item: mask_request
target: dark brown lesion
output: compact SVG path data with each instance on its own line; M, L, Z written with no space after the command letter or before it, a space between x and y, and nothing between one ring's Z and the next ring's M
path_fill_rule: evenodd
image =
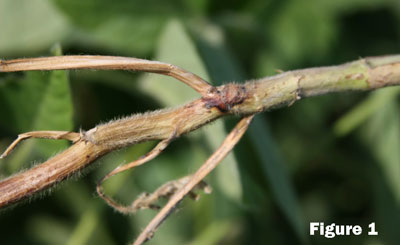
M231 84L224 85L217 87L211 91L210 91L208 96L203 98L206 108L211 108L215 107L222 112L227 113L231 110L234 105L240 104L248 97L248 93L246 88L244 85L231 83Z

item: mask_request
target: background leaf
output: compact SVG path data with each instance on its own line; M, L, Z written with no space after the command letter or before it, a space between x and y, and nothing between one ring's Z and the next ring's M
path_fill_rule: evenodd
M391 189L393 195L397 201L397 204L400 205L400 151L400 118L398 113L400 109L399 105L396 100L392 97L388 103L375 112L368 122L364 135L371 151L376 158L378 162L382 172L385 177L387 184Z
M12 75L7 79L5 83L1 84L2 88L0 91L0 101L9 110L3 111L3 116L0 120L4 127L9 127L16 134L29 131L46 130L73 130L73 109L68 77L66 71L53 71L44 73L33 71L35 72L27 72L27 76L20 78ZM14 154L15 158L13 157L8 158L10 162L8 166L14 171L20 167L22 163L27 161L27 157L33 152L34 147L36 155L47 158L69 145L66 141L43 140L35 140L27 143L18 148L19 154ZM62 55L61 48L58 44L54 49L54 55Z
M69 24L62 14L61 14L52 6L51 1L43 0L38 1L22 0L2 0L0 3L0 52L1 56L10 55L15 55L25 56L39 50L45 50L47 49L56 42L64 38L69 31Z
M400 88L390 88L388 89L384 89L374 92L366 99L356 106L348 113L341 118L335 123L334 130L337 134L341 136L346 134L350 132L372 116L393 101L400 93Z
M239 143L228 161L222 164L206 179L214 188L212 195L202 195L199 202L185 200L178 211L167 220L150 244L297 244L307 240L312 244L397 244L400 239L397 229L400 224L399 199L398 88L386 88L377 92L333 94L301 100L290 107L267 112L257 116L251 129ZM335 1L313 0L280 0L218 1L202 0L176 1L148 0L144 1L66 0L1 0L0 5L0 58L48 56L50 47L59 41L66 54L102 54L128 56L169 62L183 67L217 84L233 81L237 82L277 74L276 69L287 70L338 64L367 56L399 53L400 4L392 0L339 0ZM89 129L100 123L133 114L180 104L200 97L184 84L166 77L126 71L73 70L68 72L38 72L0 73L0 148L4 149L21 132L39 129ZM152 148L156 142L148 142L115 152L104 157L76 178L21 205L1 212L0 233L2 244L55 244L64 243L101 244L125 244L133 239L156 213L148 209L128 217L117 214L95 195L95 183L116 166L135 160ZM166 181L194 172L216 148L239 118L232 117L219 120L213 124L174 141L161 156L140 168L118 175L105 183L105 191L127 205L143 191L152 191ZM9 157L0 161L0 176L6 177L25 166L40 163L66 146L66 141L54 148L54 141L30 140L23 143ZM380 236L345 236L333 239L308 235L305 230L311 221L341 224L359 224L365 230L369 223L375 222Z

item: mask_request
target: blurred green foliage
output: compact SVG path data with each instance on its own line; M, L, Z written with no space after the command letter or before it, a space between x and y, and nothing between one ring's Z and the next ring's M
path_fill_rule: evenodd
M212 195L202 195L200 201L185 200L178 211L167 220L150 244L398 244L400 221L400 109L398 88L386 88L379 91L367 93L335 94L302 100L289 107L258 115L246 135L228 158L206 179L214 188ZM137 0L133 1L77 0L0 0L0 59L54 55L67 54L91 54L131 56L168 62L182 67L200 75L215 84L231 81L239 82L275 74L277 69L287 70L340 63L366 56L399 53L400 44L400 4L395 0L274 0L229 1L193 0L185 1ZM101 122L140 112L178 105L198 96L183 84L163 76L117 71L83 71L79 70L0 74L0 149L4 149L20 133L31 130L86 130ZM40 195L31 201L3 210L0 214L0 244L125 244L134 238L154 215L154 211L142 211L128 217L116 213L94 194L96 181L121 163L132 161L149 150L155 142L148 142L113 153L99 160L86 170L84 178L74 178ZM118 175L105 183L106 191L125 203L130 203L140 192L153 190L164 182L194 172L217 147L238 119L233 117L221 120L177 140L158 158L138 169ZM6 159L0 161L0 175L4 177L43 161L68 146L67 142L44 140L31 140L24 143ZM320 236L310 237L308 233L309 221L342 224L359 224L366 230L369 223L375 222L380 236L352 236L327 239Z

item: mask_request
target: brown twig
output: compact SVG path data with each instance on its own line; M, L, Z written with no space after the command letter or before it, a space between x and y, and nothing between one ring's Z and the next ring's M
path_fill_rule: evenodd
M201 94L206 95L208 91L212 86L198 76L173 65L161 62L128 57L100 56L82 55L80 56L62 56L48 57L29 59L18 59L7 61L1 61L0 72L28 71L31 70L49 70L72 69L86 69L125 70L132 70L156 73L171 76L183 82L191 87Z
M241 138L246 131L254 115L250 115L241 119L240 121L230 133L221 145L200 168L194 173L192 178L188 182L188 183L181 188L172 196L168 202L152 220L142 232L133 244L135 245L139 245L150 239L153 235L156 230L159 226L168 216L175 208L181 200L213 170L233 148Z
M162 144L143 160L136 161L109 174L105 178L151 159L161 152L173 138L194 130L222 116L236 114L244 117L230 134L221 146L199 170L180 188L175 188L175 194L139 237L135 244L140 244L151 236L154 231L185 195L205 177L232 148L246 130L253 114L280 106L289 105L302 98L332 92L370 90L392 85L400 85L400 56L391 56L367 58L337 66L297 70L242 84L230 84L214 87L199 77L178 67L169 64L132 58L100 56L63 56L0 61L0 72L8 72L30 70L85 69L119 69L143 71L162 74L174 77L198 91L202 97L175 109L166 109L149 113L135 115L127 118L100 125L86 132L75 133L71 132L43 131L23 133L0 157L5 157L23 139L34 137L38 138L67 139L73 141L73 145L63 152L35 167L0 181L0 208L16 202L65 179L74 172L87 166L96 159L109 152L128 145L150 140L161 140ZM149 200L157 199L163 193L156 193ZM99 192L103 198L108 199L98 186ZM108 203L114 206L110 198Z

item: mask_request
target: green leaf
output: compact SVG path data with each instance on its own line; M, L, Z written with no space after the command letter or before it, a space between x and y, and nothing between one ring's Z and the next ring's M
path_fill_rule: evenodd
M287 60L292 61L296 61L305 56L310 55L314 58L323 56L327 51L334 38L336 31L336 27L334 24L334 19L332 18L331 9L326 7L318 1L312 1L292 0L281 6L284 6L278 10L280 11L275 14L276 18L272 19L268 27L267 31L271 39L275 52L277 52ZM311 28L303 28L307 26Z
M376 161L377 165L373 169L373 176L374 186L373 190L375 193L374 204L376 207L376 221L379 225L383 241L387 244L397 244L400 238L399 233L397 228L400 224L400 131L400 106L398 102L398 97L391 96L392 93L398 92L398 88L388 88L384 90L378 91L382 96L386 94L388 98L382 106L372 114L361 129L361 135L369 150Z
M73 109L67 73L67 71L53 71L45 73L39 72L26 72L24 76L20 78L13 74L7 76L4 82L0 84L0 99L2 117L0 119L0 125L11 130L13 134L17 134L29 131L42 130L64 130L68 131L73 129ZM45 142L46 140L30 140L29 142L18 147L16 151L8 158L11 162L7 164L14 169L18 168L24 162L34 147L38 150L42 157L47 158L67 146L67 141L57 141ZM57 53L62 53L59 47Z
M234 221L230 220L220 220L218 221L212 222L207 228L189 243L189 245L201 245L218 244L222 239L228 235L231 230L235 228L234 226L236 225Z
M392 191L393 189L390 188L385 178L385 174L380 171L374 168L373 171L374 178L372 178L373 182L373 186L372 190L376 196L373 200L375 208L376 218L374 219L379 229L379 234L381 237L383 244L397 244L400 238L400 233L398 232L398 228L400 225L400 206L398 200Z
M369 148L376 158L378 160L379 166L388 185L391 190L393 195L397 201L397 204L400 205L400 113L400 107L396 100L396 97L391 97L391 100L374 113L371 117L363 131L364 138L368 143ZM398 92L398 89L391 89ZM387 90L381 92L390 92Z
M45 90L46 83L44 74L39 72L27 72L21 77L12 73L7 75L0 83L0 100L2 117L0 117L0 125L4 128L9 130L14 134L25 132L33 129L32 120L35 116L42 97L41 91Z
M106 0L88 0L84 1L76 0L59 0L54 2L55 4L67 17L74 24L85 34L90 41L95 41L99 46L106 47L110 50L135 55L145 55L152 51L156 43L160 31L165 22L170 16L185 12L179 2L168 2L157 0L142 0L134 1L116 0L111 2Z
M277 148L267 127L265 120L261 120L263 116L260 115L253 120L252 125L249 129L249 133L251 137L252 141L258 155L262 161L262 169L265 177L271 185L271 188L277 202L282 211L291 224L296 233L302 242L306 244L307 239L298 202L292 184L284 167L284 163L277 152Z
M38 107L33 124L32 130L52 130L69 131L73 130L73 108L70 88L68 76L68 71L62 70L57 70L55 71L51 71L47 78L46 85L43 91L39 92L44 94L38 106ZM53 141L49 144L38 144L38 148L44 156L49 156L64 148L69 144L65 141ZM57 46L53 53L56 55L62 55L61 47Z
M40 50L46 49L55 42L59 41L64 38L69 31L69 25L65 18L47 0L36 1L26 0L2 0L0 3L0 52L2 56L9 55L20 55L25 56L29 53L36 52Z
M349 1L343 0L337 1L305 0L291 0L281 4L271 12L269 16L265 17L267 21L264 26L265 33L269 38L271 46L260 53L260 59L264 60L263 63L272 63L280 65L284 65L284 67L274 67L274 69L286 69L287 65L304 59L311 60L317 60L325 58L333 44L340 36L339 31L340 23L337 19L347 15L345 11L361 11L370 8L386 8L391 1L373 0L367 1L361 0Z
M334 132L339 136L343 136L349 133L366 121L374 114L376 113L393 101L394 98L400 94L400 88L395 87L393 88L387 88L372 92L367 99L366 99L353 108L350 112L347 113L343 116L335 123L334 128Z
M89 206L86 210L81 216L73 231L66 240L65 244L69 245L82 244L116 244L112 240L110 236L106 231L104 222L101 222L101 217L100 215L102 207L106 207L104 205L99 203L95 203L92 198ZM99 229L103 229L102 232L98 231ZM95 233L96 229L98 233ZM94 237L94 232L96 235Z

